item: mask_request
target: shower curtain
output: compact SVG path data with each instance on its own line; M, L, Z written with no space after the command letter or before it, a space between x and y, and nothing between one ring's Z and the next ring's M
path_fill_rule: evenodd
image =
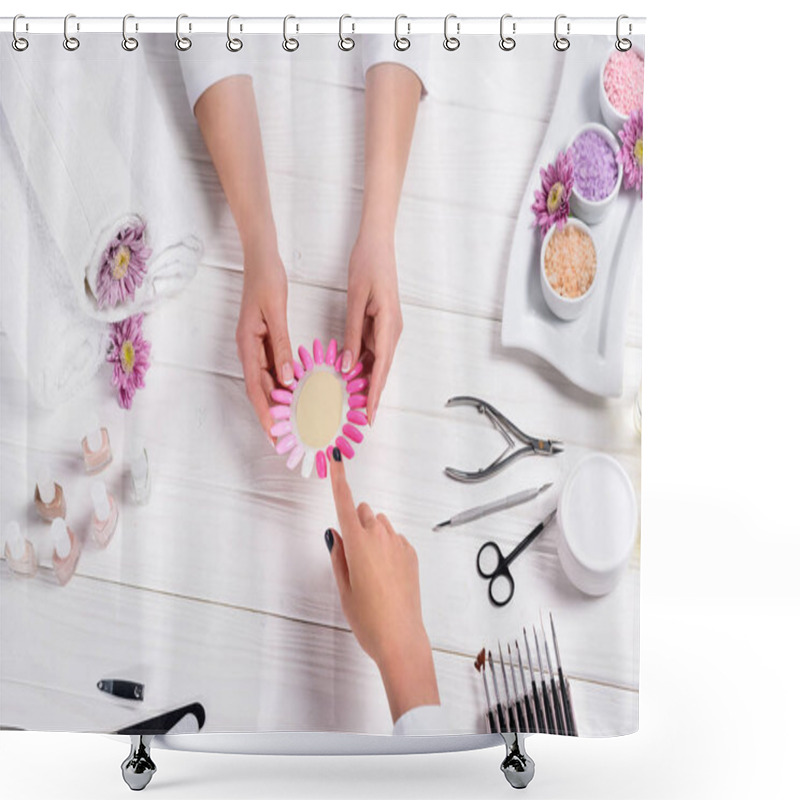
M236 32L240 46L218 34L197 35L180 51L172 35L140 34L137 49L121 49L119 34L85 34L72 52L58 35L37 35L23 52L2 41L0 411L2 518L0 724L10 728L72 731L470 733L511 730L597 737L632 733L638 724L643 39L619 50L613 36L574 36L562 53L548 36L528 36L502 49L496 36L469 36L447 50L440 36L410 34L407 50L389 35L353 35L352 49L328 36L277 37Z

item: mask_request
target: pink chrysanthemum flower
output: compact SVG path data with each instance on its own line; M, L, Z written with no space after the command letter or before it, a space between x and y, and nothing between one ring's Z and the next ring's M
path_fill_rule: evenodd
M540 228L542 235L546 234L550 227L554 224L560 229L564 228L570 209L569 202L574 181L574 170L572 158L569 152L559 152L554 164L549 164L546 169L540 169L541 189L535 191L532 209L536 217L536 223Z
M113 364L112 385L118 389L119 404L126 409L131 408L133 398L137 390L145 386L144 376L149 367L150 342L145 340L142 332L143 314L139 313L119 322L111 323L111 341L107 361Z
M97 299L100 307L115 306L134 297L137 287L141 286L146 273L146 261L151 254L151 250L145 243L146 223L141 223L118 232L104 252L97 278Z
M643 112L641 108L632 112L629 118L625 123L619 135L622 143L617 155L617 159L623 171L623 185L625 189L634 188L642 192L643 178Z

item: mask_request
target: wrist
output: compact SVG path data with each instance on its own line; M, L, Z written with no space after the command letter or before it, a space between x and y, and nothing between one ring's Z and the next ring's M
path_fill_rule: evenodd
M384 685L394 723L409 710L420 706L440 704L432 652L427 636L424 632L405 644L398 643L384 650L376 660Z
M277 232L273 223L268 222L255 226L240 235L246 272L250 267L263 267L273 265L282 265L278 249Z

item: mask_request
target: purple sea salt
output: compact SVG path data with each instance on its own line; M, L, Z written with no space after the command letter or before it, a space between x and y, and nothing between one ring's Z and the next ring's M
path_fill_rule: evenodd
M595 130L586 130L578 136L569 150L574 166L574 190L584 199L595 202L605 199L613 192L618 176L618 166L614 150L607 140Z

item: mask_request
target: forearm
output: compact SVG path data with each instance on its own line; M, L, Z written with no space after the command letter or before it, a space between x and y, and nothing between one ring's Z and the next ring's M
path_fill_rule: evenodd
M245 264L264 261L254 256L272 252L277 253L277 235L272 211L259 122L251 78L246 75L236 75L224 79L210 86L201 96L195 106L195 114L238 229L245 256Z
M387 697L393 722L397 720L408 711L419 706L440 705L440 700L431 647L426 636L423 636L415 646L401 648L380 661L379 666Z
M370 68L366 76L365 141L365 168L361 231L377 232L393 237L403 182L410 150L422 85L415 73L399 64L383 63Z

